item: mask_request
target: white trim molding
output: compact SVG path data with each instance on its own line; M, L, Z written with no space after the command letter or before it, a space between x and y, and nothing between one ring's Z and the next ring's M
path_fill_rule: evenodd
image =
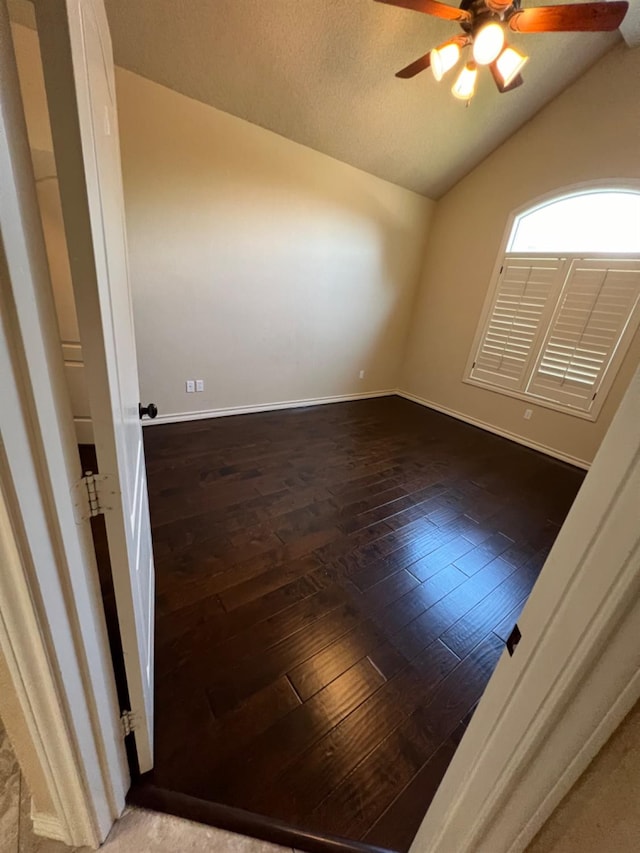
M160 414L153 420L146 419L142 422L145 427L162 424L167 424L222 417L299 408L391 396L398 396L488 431L515 442L583 469L588 469L590 465L589 461L561 452L554 448L533 441L457 411L450 409L398 388L377 391L284 401L215 409L164 414Z
M81 472L58 331L6 3L0 5L0 199L0 498L0 644L19 705L48 793L48 803L34 803L40 832L51 832L68 844L98 846L124 808L124 798L130 781L121 731L115 685L89 523L77 524L71 491Z
M70 341L62 341L62 350L65 363L83 363L84 359L82 349L80 342Z
M48 839L59 840L68 845L68 836L60 820L56 815L44 812L39 812L32 809L31 814L32 826L34 834Z
M500 428L494 425L441 405L403 390L398 389L395 393L399 396L416 403L490 432L537 451L586 470L590 468L590 463L583 459L562 452L549 446L531 440L525 437Z
M248 405L205 410L164 414L160 414L153 420L146 419L142 422L145 427L165 423L175 423L203 419L215 418L306 407L396 395L400 393L395 389L386 390L293 400Z

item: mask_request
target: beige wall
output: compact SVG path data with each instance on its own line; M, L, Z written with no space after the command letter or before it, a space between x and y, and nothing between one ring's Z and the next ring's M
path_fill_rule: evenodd
M158 403L162 414L168 415L371 392L397 387L446 409L578 460L591 461L640 354L639 335L595 424L462 383L462 377L509 213L541 195L578 182L608 178L640 178L640 115L635 98L640 76L640 52L620 45L436 203L118 68L117 79L125 195L142 399ZM16 25L18 56L32 116L28 126L37 164L51 143L47 123L42 120L43 94L37 68L37 40L34 32ZM186 378L205 380L204 393L185 394ZM416 301L416 286L425 256L423 281ZM526 406L535 410L531 422L522 419ZM77 363L67 371L80 379Z
M462 383L462 378L509 214L538 196L575 183L599 179L640 178L640 49L631 50L621 44L536 116L438 202L430 229L423 280L415 311L400 387L437 405L573 457L591 461L640 357L640 333L636 338L596 423L591 422ZM535 410L530 421L522 419L526 406Z
M527 849L527 853L629 853L640 850L640 806L639 802L640 782L640 705L637 705L606 744L562 802Z
M284 138L118 68L116 76L131 273L142 398L156 402L163 415L395 389L414 294L419 277L432 202ZM184 383L187 378L204 379L205 392L187 395Z

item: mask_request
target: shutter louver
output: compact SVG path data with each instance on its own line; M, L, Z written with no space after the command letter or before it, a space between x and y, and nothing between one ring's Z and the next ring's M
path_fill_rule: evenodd
M586 260L579 259L572 262L560 299L527 390L531 394L583 411L589 410L607 369L625 330L634 319L637 326L640 297L640 263L636 261Z
M494 302L471 371L471 379L514 390L521 389L530 371L530 365L535 353L535 345L548 319L560 285L559 274L564 264L562 259L506 258L499 280Z

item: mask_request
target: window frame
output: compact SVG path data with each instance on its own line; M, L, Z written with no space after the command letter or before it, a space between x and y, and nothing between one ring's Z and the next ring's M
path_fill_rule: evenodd
M521 251L510 250L510 245L515 239L519 220L539 212L558 203L583 196L591 196L605 194L620 194L640 196L640 185L631 182L627 184L613 187L608 184L602 185L589 185L588 187L558 195L554 193L543 200L538 200L530 206L519 210L511 216L511 223L506 236L504 254L534 256L541 253L528 249ZM608 249L606 253L608 258L621 257L631 254L635 257L636 253L620 252ZM563 250L560 254L584 255L586 250L581 248L578 252L568 252ZM557 257L553 250L547 249L542 254L549 257ZM589 251L587 256L591 257L603 253L596 251Z
M640 325L640 311L634 321L627 324L600 381L595 398L588 410L582 410L520 390L510 389L471 377L472 371L494 304L500 281L501 270L508 257L539 259L559 258L567 261L566 269L570 269L572 260L588 259L597 260L640 260L640 253L588 252L568 253L537 252L509 253L507 249L518 218L550 203L574 196L588 194L605 190L640 193L640 181L599 181L576 185L553 191L513 211L508 218L498 254L492 271L491 284L487 291L480 316L466 363L462 380L465 384L585 420L595 422L610 391L618 371ZM539 340L538 349L533 355L533 367L529 378L530 382L541 352L542 344L548 333L549 325ZM556 314L557 302L551 314L550 323ZM564 287L564 281L558 295L559 299Z

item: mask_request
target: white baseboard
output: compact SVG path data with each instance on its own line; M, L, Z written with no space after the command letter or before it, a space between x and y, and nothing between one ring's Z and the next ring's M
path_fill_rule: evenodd
M483 429L515 442L588 471L590 463L583 459L566 454L546 445L535 442L529 439L467 415L440 405L400 389L394 392L399 396L421 405Z
M160 414L154 420L146 419L142 421L143 426L147 427L159 424L165 424L254 413L282 410L397 395L406 399L493 433L525 446L583 469L588 469L591 465L587 461L561 452L546 445L538 443L488 423L440 405L400 389L385 390L316 398L311 398L215 409L176 413Z
M146 419L142 421L143 426L147 427L157 424L173 423L254 413L282 410L374 398L393 395L397 393L395 389L325 397L294 400L224 408L179 413L159 414L154 420Z
M59 818L53 814L42 812L36 812L32 811L31 815L33 831L35 835L49 839L56 840L68 844L70 840Z

